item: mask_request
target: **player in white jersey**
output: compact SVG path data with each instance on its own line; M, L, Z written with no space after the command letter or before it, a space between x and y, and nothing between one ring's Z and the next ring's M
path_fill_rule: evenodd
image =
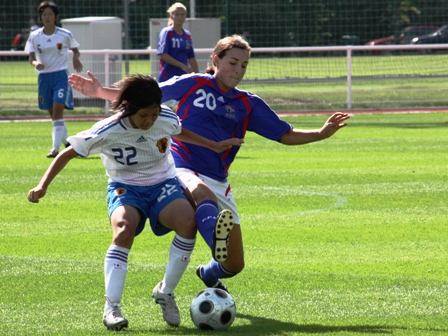
M105 275L106 301L104 311L103 323L109 330L119 330L128 326L128 320L123 317L119 307L123 292L127 270L128 256L135 237L143 230L148 218L154 235L161 236L173 230L175 235L170 247L169 258L164 278L154 289L152 294L157 304L161 306L164 319L170 326L180 326L180 314L174 299L174 291L189 262L196 240L196 227L194 210L183 194L175 176L176 172L170 148L172 136L186 142L206 147L217 152L222 152L235 145L242 145L238 139L229 139L219 142L211 141L183 128L176 114L166 106L160 106L162 95L156 80L150 76L134 75L119 82L120 94L113 104L114 109L121 112L97 123L91 128L69 138L71 146L62 151L53 161L39 184L28 192L29 201L36 203L44 196L51 182L70 160L78 156L86 157L93 154L100 154L109 179L107 197L109 215L113 233L112 242L106 254L104 265Z
M68 82L68 60L69 62L68 52L70 48L73 52L73 65L76 71L81 72L83 67L80 59L79 44L74 38L70 31L56 26L56 22L58 19L58 8L54 2L46 1L40 4L38 8L38 15L43 27L31 32L25 47L25 51L29 53L29 62L35 68L38 75L38 105L40 109L48 111L52 119L53 125L52 140L53 138L53 145L46 157L53 158L59 153L59 149L62 143L67 147L70 144L67 142L68 132L63 117L64 108L70 109L74 109L74 103L72 89Z

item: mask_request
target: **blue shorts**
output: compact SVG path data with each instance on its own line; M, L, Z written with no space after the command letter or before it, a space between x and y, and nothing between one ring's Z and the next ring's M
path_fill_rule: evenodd
M135 186L119 183L110 183L108 187L107 198L108 210L109 218L117 207L124 205L130 205L140 210L142 217L136 229L135 237L143 231L147 219L149 218L152 231L158 236L162 236L172 230L162 225L158 220L159 213L170 203L176 199L181 198L186 199L181 190L177 179L172 178L154 186Z
M46 110L52 108L54 103L59 103L64 104L66 109L74 109L74 102L72 89L68 81L68 72L69 71L65 70L55 72L39 74L38 79L38 101L39 109Z

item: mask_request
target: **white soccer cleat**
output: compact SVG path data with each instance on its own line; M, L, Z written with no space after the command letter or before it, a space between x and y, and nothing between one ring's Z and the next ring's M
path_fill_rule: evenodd
M153 291L152 297L155 299L155 303L160 305L163 313L163 317L167 324L174 327L178 327L180 324L180 313L178 307L176 303L174 294L163 294L160 290L162 283L161 281L160 283L156 285Z
M120 308L117 306L112 309L107 311L106 311L103 317L103 323L106 327L109 330L118 331L128 327L128 320L125 319L122 314Z

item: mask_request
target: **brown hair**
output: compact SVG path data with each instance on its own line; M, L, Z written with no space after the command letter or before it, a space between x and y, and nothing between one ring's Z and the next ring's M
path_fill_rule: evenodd
M128 117L135 114L139 110L147 107L160 106L162 99L162 93L156 80L152 77L148 75L138 74L134 74L123 79L114 84L117 87L121 88L119 95L112 103L111 107L114 112L124 111L120 118Z
M218 41L211 56L211 61L208 66L205 72L214 75L216 67L213 62L213 58L215 55L222 59L226 54L227 51L233 48L238 48L244 50L248 50L250 56L251 48L249 43L240 36L235 34L235 35L228 36Z

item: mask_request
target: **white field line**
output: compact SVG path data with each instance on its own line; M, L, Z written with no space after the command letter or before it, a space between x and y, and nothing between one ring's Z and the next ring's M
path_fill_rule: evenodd
M240 217L247 219L272 218L283 218L294 217L298 215L304 215L326 211L342 207L348 203L348 200L343 196L339 194L327 192L318 192L314 191L298 190L292 187L291 188L279 187L271 187L267 186L261 187L257 186L256 188L270 191L277 191L286 192L289 194L305 195L312 196L318 196L331 197L335 200L333 203L325 207L295 212L289 212L281 215L277 214L269 215L248 215L240 214ZM254 186L247 186L244 188L249 188Z

